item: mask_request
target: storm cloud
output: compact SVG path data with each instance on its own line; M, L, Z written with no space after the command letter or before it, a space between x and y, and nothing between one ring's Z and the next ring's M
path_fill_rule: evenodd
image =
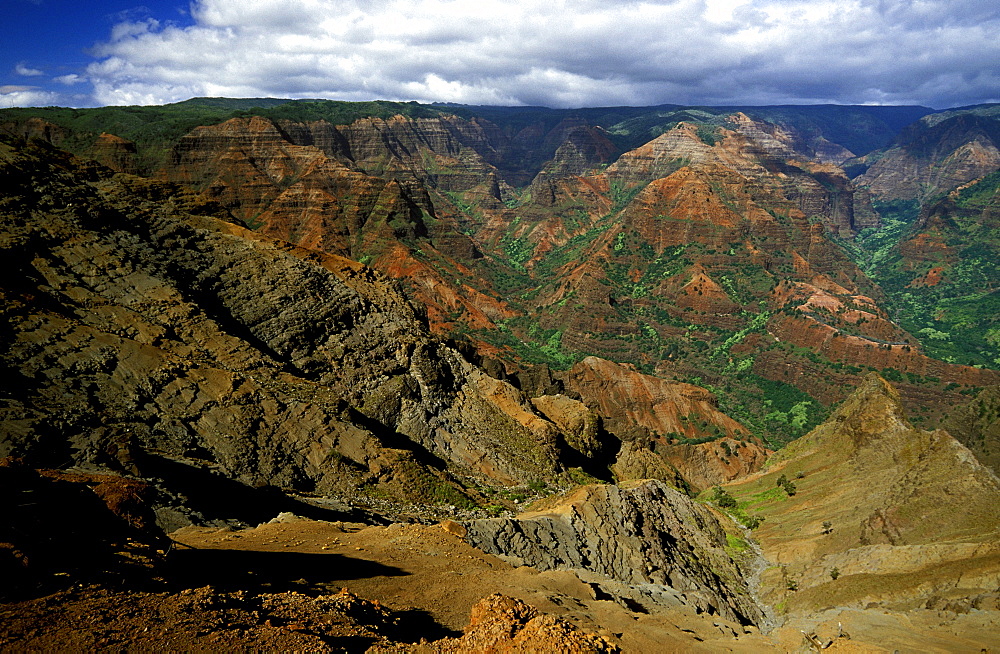
M921 104L938 108L1000 100L1000 8L978 0L819 0L656 0L637 2L522 0L196 0L190 7L191 24L183 26L152 20L118 23L107 41L97 46L86 72L96 104L156 104L203 96L410 100L478 104L522 104L558 107L611 105L824 103Z

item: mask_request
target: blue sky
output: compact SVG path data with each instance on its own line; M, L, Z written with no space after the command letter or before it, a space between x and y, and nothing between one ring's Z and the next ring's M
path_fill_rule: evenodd
M158 104L202 96L417 100L488 104L537 104L558 107L610 105L834 103L851 104L920 104L937 108L1000 101L1000 6L988 0L533 0L214 0L92 3L56 0L6 0L0 31L0 106Z
M5 0L0 32L0 89L1 107L22 104L16 98L36 98L41 101L26 104L48 104L47 99L62 100L56 104L94 104L86 77L86 67L96 59L89 53L94 45L108 40L115 25L131 20L141 20L153 17L165 22L171 21L185 25L191 25L188 1L152 0L139 5L132 1L110 2L88 2L77 0ZM22 92L10 88L25 87Z

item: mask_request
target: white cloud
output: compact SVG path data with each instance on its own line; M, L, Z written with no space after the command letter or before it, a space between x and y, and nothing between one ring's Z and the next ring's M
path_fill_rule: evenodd
M98 60L87 69L99 104L165 103L200 95L381 99L563 106L674 103L735 104L791 102L916 103L944 106L1000 99L1000 10L978 0L641 0L615 3L581 0L195 0L190 8L194 24L184 28L151 20L122 22L115 27L108 42L96 48Z
M63 98L60 94L43 90L33 86L11 85L0 86L0 108L44 106L59 105Z
M54 81L67 86L71 86L82 83L87 81L86 78L74 73L55 77L53 79Z
M41 70L29 67L22 62L15 65L15 72L17 75L30 77L33 76L39 76L44 75L44 72Z

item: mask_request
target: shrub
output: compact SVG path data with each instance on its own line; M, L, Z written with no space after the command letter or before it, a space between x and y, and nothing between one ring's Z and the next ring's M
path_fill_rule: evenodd
M717 505L723 508L735 508L737 504L736 500L723 488L716 486L714 489L714 495L712 499Z

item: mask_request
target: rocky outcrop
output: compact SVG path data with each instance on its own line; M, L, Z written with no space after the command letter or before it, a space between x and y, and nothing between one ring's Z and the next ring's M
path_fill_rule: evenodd
M101 133L95 141L92 147L92 156L98 162L116 172L132 174L138 174L139 170L136 145L132 142L112 134Z
M643 146L625 154L608 169L608 174L627 187L665 177L683 166L722 168L736 173L764 189L783 197L807 216L814 216L839 233L849 235L866 225L856 225L854 219L854 190L844 172L838 166L811 161L795 150L795 138L780 127L754 120L739 112L729 117L730 128L698 126L685 122Z
M747 624L762 623L762 613L752 599L737 567L725 552L726 533L713 513L679 492L657 481L645 481L623 486L594 486L582 487L547 507L509 519L487 519L465 523L467 542L489 553L495 554L515 565L529 565L540 570L563 569L583 569L630 586L651 597L662 595L672 601L697 606L703 611Z
M531 403L539 413L558 426L564 437L566 445L587 458L596 459L607 444L602 442L603 430L598 416L581 402L561 394L556 395L545 395L531 398Z
M717 408L717 399L706 389L693 385L673 382L640 373L633 368L594 357L587 357L564 374L563 380L567 388L579 394L584 403L600 415L606 428L627 443L619 454L614 469L619 479L659 478L675 485L685 484L701 489L754 472L763 462L766 451L749 433L747 429ZM675 442L681 439L690 439L697 442L689 444ZM712 441L698 443L699 438Z
M4 366L15 373L5 376L2 453L21 456L39 465L87 464L125 473L141 463L136 451L181 461L196 460L241 483L326 492L362 488L428 501L469 501L447 469L482 475L502 484L554 478L561 468L557 447L561 429L537 414L520 392L471 365L458 352L428 335L407 300L385 278L356 262L288 245L213 217L187 211L213 209L168 185L122 175L89 181L70 157L34 144L21 152L4 145L2 173L7 194L2 246L16 273L4 282L5 319L11 338L5 339Z
M618 652L619 648L601 637L583 632L565 620L541 613L532 607L519 600L498 594L494 594L481 600L472 609L469 623L462 638L445 639L417 648L417 652L445 652L458 654L468 652L534 652L553 651L592 654Z

